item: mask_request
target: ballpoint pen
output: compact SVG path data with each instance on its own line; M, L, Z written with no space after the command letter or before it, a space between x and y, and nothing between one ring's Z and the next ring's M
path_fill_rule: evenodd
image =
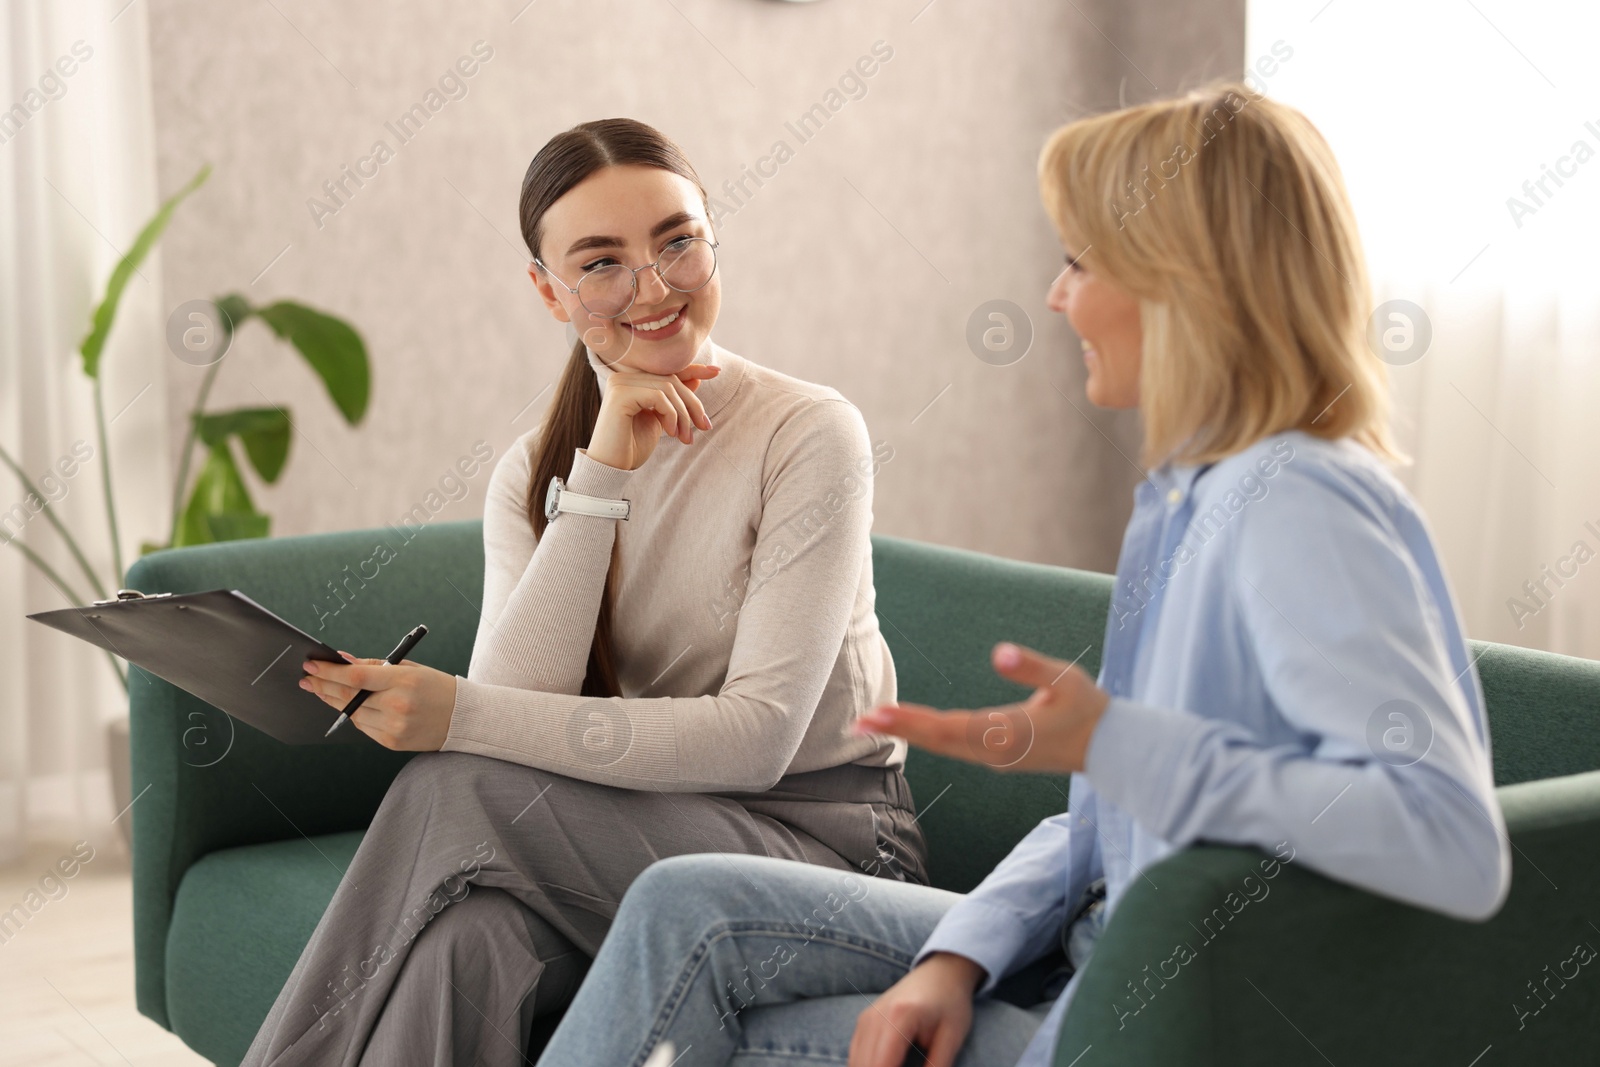
M392 665L399 664L427 632L427 626L419 624L403 638L396 648L386 658L385 662ZM363 689L357 692L342 710L335 722L325 733L325 737L330 735L349 719L351 714L371 695L371 691Z

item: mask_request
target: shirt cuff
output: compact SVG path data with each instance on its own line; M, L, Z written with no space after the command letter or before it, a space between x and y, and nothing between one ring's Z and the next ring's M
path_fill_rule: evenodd
M1121 697L1112 697L1092 736L1085 755L1084 773L1097 792L1135 818L1159 836L1163 835L1160 815L1177 772L1176 765L1183 751L1191 749L1191 736L1204 727L1204 720L1186 712L1136 703Z
M934 952L947 952L967 958L983 967L986 972L984 980L974 992L974 996L987 995L1007 973L1026 945L1028 938L1026 926L1014 913L982 901L969 898L955 904L941 919L912 962L913 968Z
M575 450L573 463L570 474L565 483L567 488L580 494L616 499L620 497L635 472L612 467L591 458L582 450Z

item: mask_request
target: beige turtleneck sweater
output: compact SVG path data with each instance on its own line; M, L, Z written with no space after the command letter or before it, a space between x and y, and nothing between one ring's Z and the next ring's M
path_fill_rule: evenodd
M853 762L877 767L904 763L904 741L848 733L852 721L871 706L896 699L895 668L875 615L870 540L873 473L893 452L872 446L860 411L835 391L759 366L709 341L700 359L724 368L696 391L714 427L689 445L665 436L641 468L624 472L576 452L567 486L576 493L631 500L627 521L562 513L536 540L525 510L539 426L520 436L498 462L489 485L484 517L485 577L482 612L468 674L459 678L445 750L470 751L616 787L677 791L756 791L770 789L781 777ZM613 632L622 698L579 697L614 539L620 556ZM589 353L603 393L610 370Z

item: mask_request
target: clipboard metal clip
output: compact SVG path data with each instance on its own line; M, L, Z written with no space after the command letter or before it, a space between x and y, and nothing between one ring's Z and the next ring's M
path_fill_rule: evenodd
M170 597L173 593L167 592L147 595L136 589L119 589L115 597L111 598L93 601L92 606L102 606L128 600L146 600Z

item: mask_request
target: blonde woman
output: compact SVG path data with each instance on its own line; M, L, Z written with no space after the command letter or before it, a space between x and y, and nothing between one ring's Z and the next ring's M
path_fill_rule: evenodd
M419 751L393 782L323 917L258 1034L244 1064L521 1064L531 1021L564 1005L634 877L655 859L687 853L747 853L892 880L926 881L923 844L902 770L905 742L851 732L856 717L895 694L895 669L875 616L870 538L872 477L880 461L859 411L835 390L769 370L712 341L722 295L706 193L681 149L653 128L626 118L587 122L553 137L532 159L523 182L519 214L538 300L579 334L543 422L516 440L494 471L486 503L483 609L466 678L414 663L307 664L307 686L336 708L361 688L373 693L351 721L388 748Z
M1048 299L1081 336L1092 403L1142 411L1148 472L1124 538L1098 682L1071 666L1006 642L993 649L995 671L1035 690L1024 703L972 712L886 704L862 719L862 726L956 758L1073 774L1069 811L1044 821L968 896L922 886L888 885L773 860L710 861L692 856L656 864L632 886L603 951L540 1063L635 1065L668 1041L694 1064L900 1066L917 1045L934 1067L1044 1066L1094 940L1132 878L1172 850L1199 840L1257 846L1357 887L1468 920L1492 916L1509 890L1509 856L1492 780L1482 695L1448 586L1421 514L1393 476L1383 367L1363 342L1369 292L1355 226L1331 151L1304 116L1235 84L1072 123L1051 136L1040 157L1041 191L1067 254ZM967 740L975 735L1004 743L984 753ZM1023 985L992 997L1002 979Z

